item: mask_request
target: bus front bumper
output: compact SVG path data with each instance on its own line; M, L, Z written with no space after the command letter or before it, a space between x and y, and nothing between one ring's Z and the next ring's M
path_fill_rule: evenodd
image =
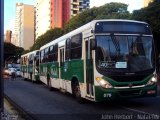
M108 89L103 88L100 86L95 86L95 98L96 102L98 102L110 100L126 99L133 98L148 97L155 97L157 94L157 86L156 84L154 85L148 86L140 88L135 88L119 89L112 88Z

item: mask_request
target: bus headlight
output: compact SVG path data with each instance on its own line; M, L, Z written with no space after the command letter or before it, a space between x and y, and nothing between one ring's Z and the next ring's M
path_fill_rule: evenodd
M107 88L112 88L112 85L107 81L99 77L97 77L96 80L102 87Z
M146 85L146 86L155 84L157 81L157 77L155 76L153 76L148 82Z

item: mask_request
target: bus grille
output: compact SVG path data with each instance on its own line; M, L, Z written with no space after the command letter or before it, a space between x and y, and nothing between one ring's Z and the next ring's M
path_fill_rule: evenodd
M148 76L144 75L146 76L142 75L144 76L115 76L109 77L112 79L117 82L133 82L145 80L144 79Z
M122 96L136 96L141 94L140 90L133 90L131 91L119 91L119 94Z

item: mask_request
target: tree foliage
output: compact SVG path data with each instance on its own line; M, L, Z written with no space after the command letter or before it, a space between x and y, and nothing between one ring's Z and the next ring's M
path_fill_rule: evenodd
M144 21L150 24L152 29L154 33L156 33L160 34L160 2L159 2L156 0L154 0L154 1L150 3L148 7L142 8L143 9L133 11L132 18L132 19L142 21Z
M63 30L60 28L56 28L54 29L49 30L44 34L42 35L37 38L35 43L30 49L30 51L39 49L40 47L52 41L53 40L54 40L59 37L63 35Z
M156 0L155 0L149 4L148 7L142 8L143 9L133 11L132 17L131 18L135 20L144 21L150 24L153 34L155 41L156 48L157 54L160 54L160 47L158 46L160 43L160 2Z
M107 4L106 4L100 7L94 7L90 9L86 10L85 11L70 19L66 24L64 29L65 33L67 33L87 23L93 20L100 19L128 19L130 18L130 14L127 9L128 7L128 5L122 3L118 3L112 2Z
M5 41L4 46L4 60L10 56L18 56L22 55L22 54L24 50L22 47L18 47L10 43L6 43Z

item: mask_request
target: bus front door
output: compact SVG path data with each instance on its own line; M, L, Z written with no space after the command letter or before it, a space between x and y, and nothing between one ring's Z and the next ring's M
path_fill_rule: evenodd
M93 98L94 95L93 88L94 83L93 78L93 65L92 52L90 48L90 40L88 37L85 42L85 54L86 52L85 57L85 67L83 68L87 68L85 70L86 78L85 76L86 82L86 89L87 97Z
M64 75L64 58L65 60L64 53L64 47L60 47L62 48L59 48L59 58L60 56L59 65L59 73L60 83L60 87L61 89L65 89Z

